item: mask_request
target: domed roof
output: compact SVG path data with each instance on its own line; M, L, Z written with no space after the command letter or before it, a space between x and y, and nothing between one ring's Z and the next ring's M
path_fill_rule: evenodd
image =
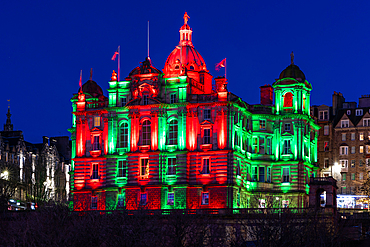
M129 76L141 74L150 74L152 73L157 74L161 74L162 72L153 66L152 67L151 61L149 57L148 57L139 65L141 66L137 67L130 72L129 75Z
M187 67L187 65L196 65L200 67L204 67L205 66L205 62L203 58L197 50L192 46L187 45L185 46L177 46L171 53L168 57L165 64L165 68L167 66L173 65L177 63L180 63Z
M279 79L290 78L296 79L297 80L301 82L304 82L306 79L304 73L300 70L298 66L292 63L291 65L290 65L280 73Z
M83 93L87 93L91 95L93 97L98 98L103 95L103 91L99 85L94 81L90 79L82 85L82 91Z

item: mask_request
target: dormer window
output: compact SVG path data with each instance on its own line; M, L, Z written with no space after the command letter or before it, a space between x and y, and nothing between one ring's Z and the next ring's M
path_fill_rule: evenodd
M351 110L347 110L347 115L351 115Z
M361 109L356 109L356 116L362 116L363 114L363 110Z
M319 114L319 120L328 120L328 111L326 110L322 111L320 111Z
M293 94L291 92L287 92L283 97L284 97L284 102L283 107L293 107Z
M341 128L348 128L349 126L349 120L341 120Z

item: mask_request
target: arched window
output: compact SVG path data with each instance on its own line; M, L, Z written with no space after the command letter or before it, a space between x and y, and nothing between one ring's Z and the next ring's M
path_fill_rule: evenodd
M171 120L169 124L169 144L172 145L177 145L178 131L178 121L176 120Z
M179 68L179 65L176 65L175 68L175 70L179 70L180 66Z
M307 96L303 95L303 109L307 108L306 107L306 97Z
M286 94L285 92L284 98L284 102L283 107L293 107L293 94L291 92L287 92Z
M190 70L194 70L194 66L192 64L190 67Z
M126 123L122 123L124 124L121 124L120 128L120 132L119 147L122 148L127 148L128 146L128 124Z
M150 145L151 143L151 122L149 120L145 120L142 125L142 145Z

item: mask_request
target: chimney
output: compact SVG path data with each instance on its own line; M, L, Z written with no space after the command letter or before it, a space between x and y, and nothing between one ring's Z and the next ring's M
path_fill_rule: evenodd
M265 85L260 87L260 104L263 105L272 105L273 103L273 87L271 85L267 85L267 84Z
M45 136L43 136L43 144L49 144L49 137Z

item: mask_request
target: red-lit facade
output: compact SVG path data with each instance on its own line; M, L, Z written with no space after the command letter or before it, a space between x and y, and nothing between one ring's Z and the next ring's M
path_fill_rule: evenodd
M118 81L114 70L109 84L108 97L104 96L100 87L90 78L72 99L73 113L73 125L71 129L73 146L73 163L72 180L73 210L78 211L92 210L135 209L141 208L154 209L186 209L251 207L251 199L262 192L265 196L278 195L299 198L298 205L304 205L308 193L306 176L311 176L316 170L313 165L314 154L306 154L306 159L301 159L292 154L281 158L278 153L284 148L274 132L284 117L276 116L275 106L271 104L273 91L271 86L261 87L263 101L259 107L249 105L227 90L227 80L223 77L213 78L209 72L203 58L192 44L192 29L188 26L186 15L184 24L180 29L180 42L167 58L163 72L155 68L149 58L131 71L124 81ZM298 119L309 124L308 128L314 132L316 127L306 113L298 110L298 114L306 115ZM293 165L302 168L293 177L294 169L290 170L288 176L282 167ZM289 189L282 188L282 177L290 176ZM265 119L266 128L259 129L261 116ZM260 151L256 153L254 141L258 136L260 142L258 147ZM278 91L287 84L274 84ZM315 138L312 138L310 149L315 149ZM295 102L293 98L290 94L288 103ZM260 153L262 149L262 138L264 154Z

